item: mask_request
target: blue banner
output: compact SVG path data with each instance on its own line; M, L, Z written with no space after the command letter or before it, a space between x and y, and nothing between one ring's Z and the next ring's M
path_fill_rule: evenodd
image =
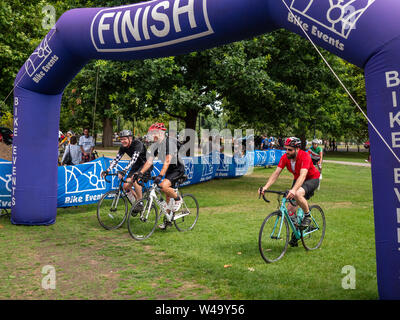
M100 198L107 192L118 187L119 180L117 176L109 176L107 179L111 182L107 182L100 176L101 172L109 167L111 159L102 157L90 162L73 166L58 166L57 207L66 207L97 203ZM269 150L265 151L257 150L254 152L249 152L244 156L230 156L216 152L208 155L195 157L182 157L185 164L185 173L189 179L181 186L185 186L209 181L215 178L231 178L243 176L254 166L276 165L279 161L284 151L280 150ZM0 159L0 208L11 208L12 176L11 172L12 168L12 162ZM158 175L162 167L161 161L155 161L152 176ZM112 173L123 170L129 161L127 160L121 160Z

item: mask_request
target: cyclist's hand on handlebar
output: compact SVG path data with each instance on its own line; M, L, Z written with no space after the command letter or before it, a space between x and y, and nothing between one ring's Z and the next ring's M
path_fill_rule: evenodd
M258 189L258 193L260 196L264 194L264 192L268 189L264 187L261 187Z
M108 175L109 171L107 170L101 172L101 177L104 178Z
M295 191L292 189L290 189L287 194L286 198L289 200L293 199L295 196Z
M154 179L154 183L158 185L161 181L162 180L162 176L160 175L159 175Z
M118 177L119 179L123 179L126 173L125 171L118 171Z

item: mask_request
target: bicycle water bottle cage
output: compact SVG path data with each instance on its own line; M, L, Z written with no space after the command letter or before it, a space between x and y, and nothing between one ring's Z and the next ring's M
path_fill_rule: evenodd
M289 201L292 205L293 206L297 206L297 204L296 200L292 199L289 200L288 198L287 201ZM289 190L287 190L284 195L285 199L287 197Z

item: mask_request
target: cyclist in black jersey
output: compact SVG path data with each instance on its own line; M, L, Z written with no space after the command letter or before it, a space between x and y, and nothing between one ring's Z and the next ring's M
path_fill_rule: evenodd
M140 171L139 177L153 164L154 158L158 156L158 159L164 164L158 176L154 179L154 183L157 183L166 196L167 209L174 212L179 210L179 209L182 204L182 200L173 189L175 182L184 175L185 171L184 163L180 156L180 149L182 146L180 142L175 138L166 136L166 129L163 123L156 123L149 128L148 137L155 142L149 148L147 154L147 160L146 162ZM164 230L166 226L163 224L158 227ZM165 174L164 181L162 179Z
M126 153L131 159L127 166L126 166L122 172L123 174L118 175L121 180L130 169L128 176L124 185L124 189L127 193L132 203L134 202L133 196L138 200L142 199L142 188L133 177L135 173L137 175L140 170L141 170L146 161L146 148L142 142L138 140L133 138L132 132L129 130L123 130L119 135L120 140L122 145L119 150L116 156L112 161L108 169L102 172L103 177L115 167ZM150 170L145 170L142 172L150 172L152 168L149 167ZM132 190L132 186L134 186L135 191Z

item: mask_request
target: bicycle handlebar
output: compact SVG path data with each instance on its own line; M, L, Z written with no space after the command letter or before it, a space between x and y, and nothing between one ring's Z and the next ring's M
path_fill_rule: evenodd
M118 173L106 173L104 177L104 180L109 183L111 183L111 181L107 180L107 176L118 176L120 174L124 176L125 176L125 173L121 171L116 172ZM126 180L122 178L121 181L124 183L126 183Z
M260 199L261 195L263 199L263 200L268 203L270 202L269 200L265 198L265 193L272 193L280 195L284 197L286 197L288 193L288 191L282 192L284 191L279 191L267 190L262 194L261 193L262 187L260 187L259 190L260 191L259 198ZM297 206L297 204L294 199L287 199L293 206Z

